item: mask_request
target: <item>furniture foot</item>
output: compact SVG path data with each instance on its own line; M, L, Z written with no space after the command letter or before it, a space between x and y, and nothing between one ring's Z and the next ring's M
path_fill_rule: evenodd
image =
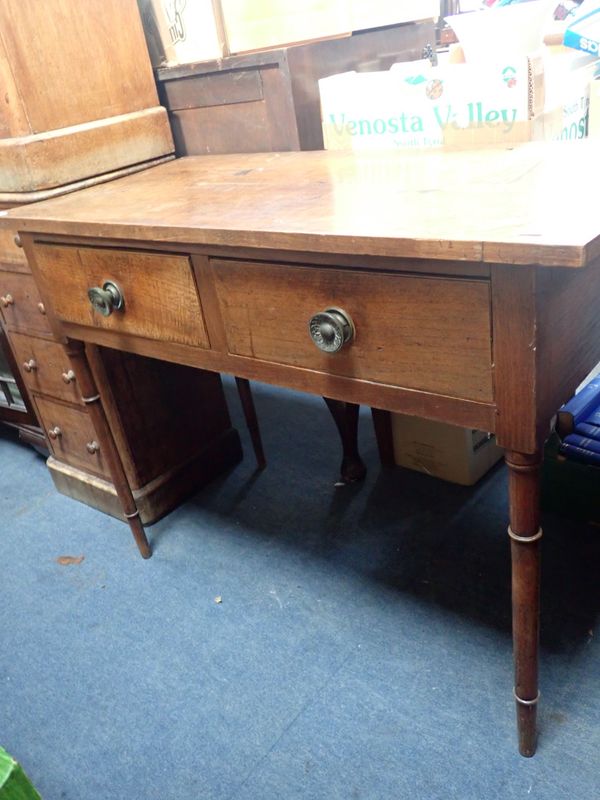
M342 441L343 454L341 466L341 478L344 483L350 483L364 479L366 472L366 468L359 454L357 441L359 409L357 404L332 399L323 397L333 417Z
M102 405L95 380L89 366L83 343L76 341L70 341L64 348L76 375L82 396L98 438L101 451L109 467L111 476L126 519L129 525L142 558L149 558L152 554L151 548L146 536L118 451Z
M258 420L255 408L249 381L239 377L235 378L246 422L250 435L258 468L262 470L266 468L266 459L264 453Z
M536 728L537 706L539 698L538 679L540 563L542 531L540 527L540 492L539 483L542 458L540 454L530 456L508 451L506 458L509 474L510 525L508 531L511 543L513 638L515 677L514 693L516 701L517 723L520 753L527 757L533 756L536 749Z
M379 454L381 465L387 467L395 466L394 447L393 441L391 412L371 407L371 411Z

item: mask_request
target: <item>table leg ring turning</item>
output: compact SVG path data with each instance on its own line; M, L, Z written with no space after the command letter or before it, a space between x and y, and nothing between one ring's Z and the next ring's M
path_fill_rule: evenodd
M536 533L530 536L521 536L517 534L513 531L511 526L509 524L508 531L509 537L513 540L520 543L532 543L542 538L543 534L541 526Z

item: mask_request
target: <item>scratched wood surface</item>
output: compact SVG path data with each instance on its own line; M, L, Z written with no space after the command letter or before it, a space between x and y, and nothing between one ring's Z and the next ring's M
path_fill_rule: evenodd
M116 250L41 245L36 251L37 263L42 281L53 300L54 311L59 318L66 321L103 328L124 334L131 334L208 348L208 340L189 259L183 256L164 255ZM89 302L87 292L90 287L102 287L106 280L115 281L122 291L124 299L124 309L105 317L95 312Z
M326 270L232 261L212 260L212 268L229 352L236 355L327 372L333 374L492 403L490 292L488 282L363 273L358 271ZM314 313L328 307L341 308L352 318L356 334L351 345L333 356L318 350L308 335L308 321Z
M14 210L7 215L22 231L170 242L347 254L581 267L600 252L600 226L595 193L600 177L599 143L594 139L571 143L537 143L469 151L443 150L378 152L358 155L342 152L302 152L182 158L141 173L71 195ZM565 182L577 179L576 212L565 205Z

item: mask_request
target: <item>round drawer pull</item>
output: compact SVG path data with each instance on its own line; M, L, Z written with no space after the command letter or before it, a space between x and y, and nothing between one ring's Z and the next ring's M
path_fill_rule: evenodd
M70 371L64 372L62 374L62 379L65 384L69 384L75 382L76 378L75 374L73 370L68 370Z
M345 312L336 308L330 308L316 314L309 320L309 333L314 344L323 352L332 353L338 352L344 345L352 340L355 334L355 329L351 317Z
M94 310L104 316L108 317L114 310L122 310L124 306L124 298L119 286L112 281L106 281L102 287L93 287L88 290L88 297Z
M18 233L14 237L14 241L15 245L19 248L22 248L23 246L21 239Z
M50 439L55 440L62 436L62 432L60 428L57 426L53 427L48 430L48 435Z
M36 370L37 368L37 364L35 360L31 359L29 360L23 364L23 368L25 372L30 373Z
M38 302L37 304L37 308L39 312L43 315L47 314L46 313L46 310L44 305L43 302Z
M88 452L92 455L97 454L95 453L99 452L100 448L99 444L95 441L91 441L86 444L86 448Z
M6 308L11 305L14 305L14 299L11 294L7 294L7 295L0 297L0 302L3 307Z

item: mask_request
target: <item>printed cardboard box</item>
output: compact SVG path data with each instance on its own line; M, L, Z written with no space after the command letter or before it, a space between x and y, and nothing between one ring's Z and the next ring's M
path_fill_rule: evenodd
M427 61L396 65L388 72L366 73L346 73L320 80L323 131L326 149L370 149L453 145L468 146L496 143L513 143L534 140L571 139L586 137L590 84L599 62L587 56L571 55L561 47L556 53L549 48L532 56L516 58L500 64L475 65L464 63L445 63L433 68Z
M395 459L397 464L432 476L463 485L474 485L503 455L503 450L497 444L494 436L484 432L400 414L392 414L392 425Z
M483 131L488 140L496 136L509 139L517 123L525 123L544 109L543 63L540 56L518 58L498 65L445 64L435 68L424 61L396 64L387 72L359 73L350 72L323 79L319 81L325 149L367 149L440 146L447 143L448 138L467 128Z
M600 138L600 78L597 78L590 83L590 97L588 133L590 137Z

